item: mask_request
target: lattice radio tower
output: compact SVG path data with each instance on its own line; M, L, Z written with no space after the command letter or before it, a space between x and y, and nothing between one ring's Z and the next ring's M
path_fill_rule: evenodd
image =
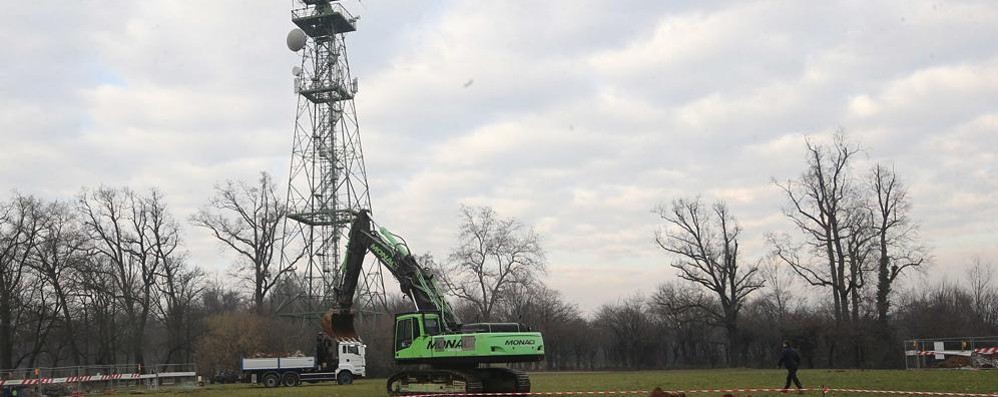
M295 262L297 281L278 309L281 314L313 319L330 307L339 278L339 272L353 211L371 208L371 204L354 97L357 92L357 80L350 75L345 38L346 33L356 31L356 19L336 0L294 0L292 22L299 27L288 34L289 49L301 53L301 64L293 69L297 106L287 197L288 217L283 228L291 235L284 242L281 255L282 268ZM386 306L383 280L380 267L374 264L365 268L355 301L358 308L377 311Z

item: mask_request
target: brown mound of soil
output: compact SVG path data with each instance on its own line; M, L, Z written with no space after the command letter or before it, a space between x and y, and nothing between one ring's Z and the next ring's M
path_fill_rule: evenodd
M958 356L951 356L936 365L939 368L957 368L968 367L973 366L970 357Z

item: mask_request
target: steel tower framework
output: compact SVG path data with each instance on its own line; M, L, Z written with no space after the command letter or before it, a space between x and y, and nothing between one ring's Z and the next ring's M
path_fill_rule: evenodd
M354 97L357 92L357 80L351 77L344 34L356 31L356 19L336 0L295 0L291 21L306 34L300 67L295 69L295 90L298 98L287 195L286 239L283 244L281 257L282 265L296 263L298 280L294 295L286 297L279 310L282 314L308 318L315 318L330 307L338 281L340 264L353 211L363 209L372 210ZM383 281L380 266L369 266L363 275L356 298L359 309L378 310L386 306Z

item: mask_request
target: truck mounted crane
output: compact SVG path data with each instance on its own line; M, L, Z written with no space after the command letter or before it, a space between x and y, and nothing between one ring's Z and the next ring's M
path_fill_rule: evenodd
M394 339L394 360L408 368L389 376L386 387L390 396L443 393L521 393L530 391L530 380L525 372L503 367L490 367L490 364L501 364L542 361L544 357L543 335L520 323L483 323L461 324L431 273L418 263L403 239L382 227L376 228L367 210L357 211L351 225L345 258L341 268L339 286L335 292L335 303L322 318L324 333L334 341L359 339L354 326L353 301L365 256L370 251L399 283L402 293L414 303L416 311L395 314Z

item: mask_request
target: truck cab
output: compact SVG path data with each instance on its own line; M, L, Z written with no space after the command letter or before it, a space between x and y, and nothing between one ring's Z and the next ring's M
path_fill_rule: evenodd
M353 377L362 377L366 376L366 345L358 341L340 341L337 346L338 352L337 365L334 372L340 373L344 371L349 371Z

